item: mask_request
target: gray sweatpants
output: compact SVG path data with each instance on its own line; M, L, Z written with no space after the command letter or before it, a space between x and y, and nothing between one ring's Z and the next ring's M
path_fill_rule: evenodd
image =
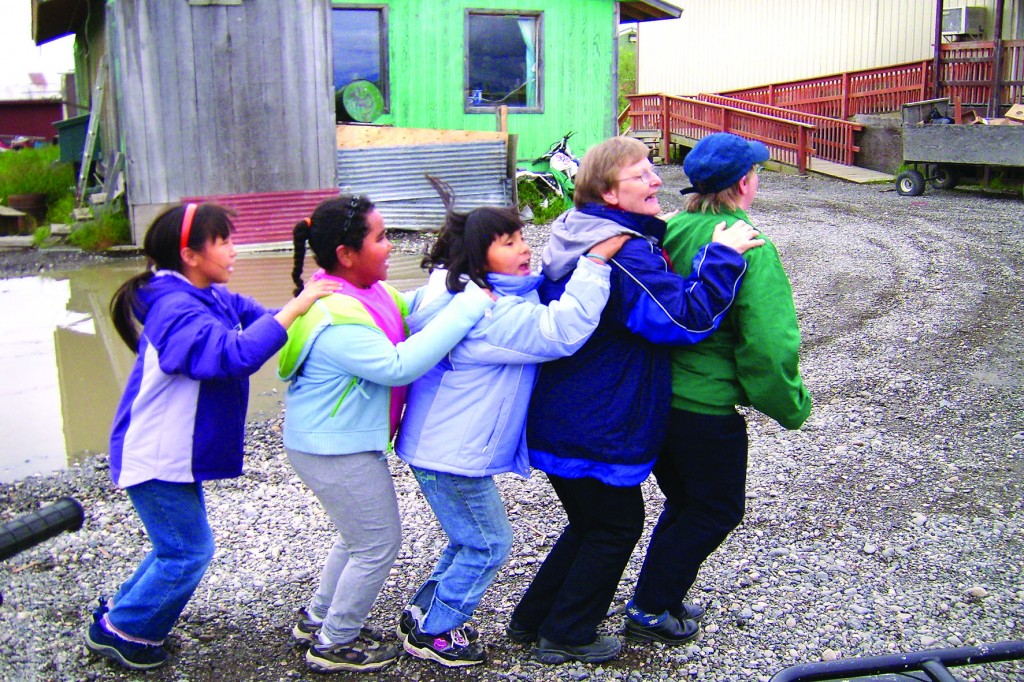
M399 551L401 539L401 525L395 490L384 453L374 452L340 455L314 455L287 449L289 461L301 479L314 493L339 531L339 535L329 553L323 568L319 586L308 607L313 616L323 619L322 634L333 643L346 643L357 637L386 579Z

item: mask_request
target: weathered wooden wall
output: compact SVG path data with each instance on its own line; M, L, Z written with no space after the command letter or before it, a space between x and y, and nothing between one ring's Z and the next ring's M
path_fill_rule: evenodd
M519 135L518 158L529 159L541 155L568 130L578 131L571 144L577 154L614 133L615 97L614 67L615 3L611 0L559 0L555 3L530 0L389 0L389 25L391 111L376 122L401 127L470 130L496 130L496 121L493 113L466 113L464 85L465 9L542 10L543 113L508 113L508 132ZM333 6L366 4L364 0L334 0Z
M152 2L141 0L118 0L108 5L112 60L119 84L117 104L127 159L126 176L133 207L155 207L191 195L251 193L324 188L334 186L335 137L329 60L328 4L326 0L248 1L236 6L191 6L183 0Z

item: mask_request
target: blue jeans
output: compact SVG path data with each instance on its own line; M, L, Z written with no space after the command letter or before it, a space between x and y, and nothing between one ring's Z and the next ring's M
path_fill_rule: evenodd
M411 601L426 613L419 628L427 634L439 634L460 626L469 620L487 588L509 556L512 543L512 531L499 493L491 476L469 477L411 467L423 494L449 539L449 543L439 559L432 574Z
M122 585L114 597L114 607L106 614L105 623L112 631L128 640L148 644L160 644L169 633L200 582L214 554L214 540L208 523L201 483L173 483L151 480L127 488L126 491L142 522L153 547L130 578Z

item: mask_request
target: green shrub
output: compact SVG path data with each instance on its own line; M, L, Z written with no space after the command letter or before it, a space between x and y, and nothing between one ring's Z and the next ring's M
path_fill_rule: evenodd
M40 147L30 148L0 153L0 200L6 203L9 195L38 193L46 195L47 204L51 205L68 196L74 197L75 177L73 166L69 163L59 161L59 148L53 144Z
M130 222L123 208L123 202L117 201L108 208L96 207L94 218L79 225L69 236L69 241L74 245L89 251L103 251L115 245L131 243L131 229Z
M534 177L526 176L519 178L517 183L520 212L528 206L533 214L533 222L538 225L543 225L549 223L567 209L572 207L571 201L559 195L542 180Z

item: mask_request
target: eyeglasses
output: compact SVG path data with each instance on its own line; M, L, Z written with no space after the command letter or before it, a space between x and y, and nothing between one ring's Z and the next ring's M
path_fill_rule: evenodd
M615 180L616 183L632 180L639 180L649 186L656 178L661 179L652 169L646 169L639 175L631 176Z
M756 174L760 175L764 167L760 165L756 165L755 164L754 169L755 174Z

